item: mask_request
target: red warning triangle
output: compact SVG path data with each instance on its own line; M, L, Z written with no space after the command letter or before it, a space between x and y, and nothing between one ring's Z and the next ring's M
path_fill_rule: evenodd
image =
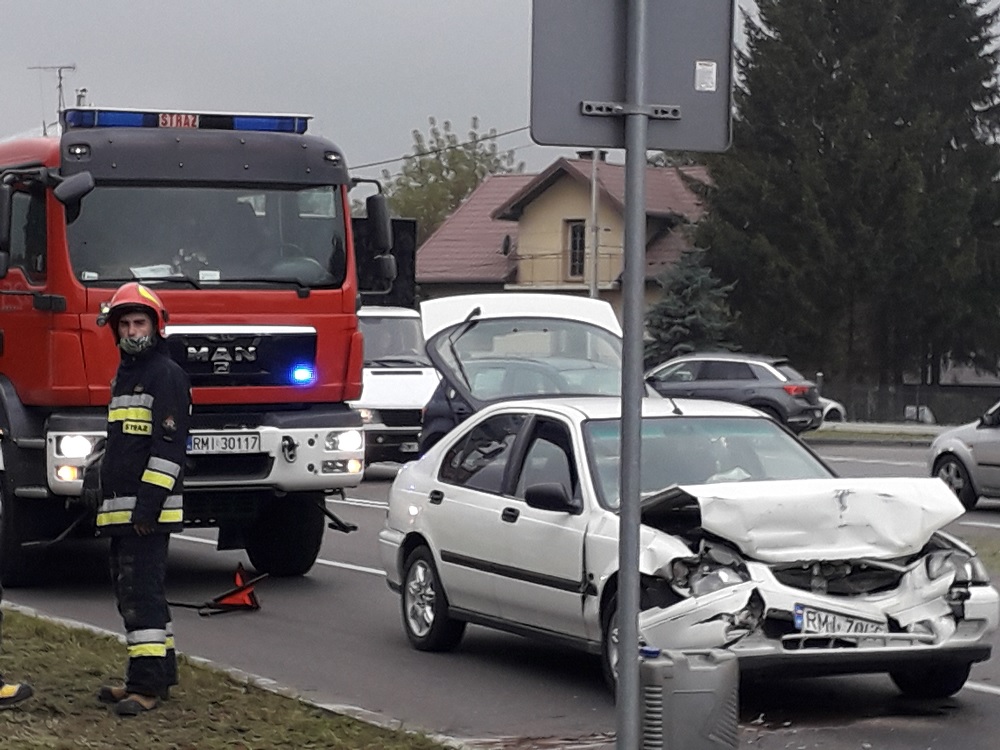
M256 583L266 578L268 574L263 574L257 577L247 580L246 572L241 563L239 563L235 572L235 587L223 593L204 605L205 614L211 614L218 612L237 610L256 610L261 607L253 588Z

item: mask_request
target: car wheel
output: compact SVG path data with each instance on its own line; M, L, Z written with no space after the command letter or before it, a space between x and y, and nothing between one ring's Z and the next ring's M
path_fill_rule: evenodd
M833 408L828 411L823 417L823 421L828 422L840 422L844 421L843 415L839 409Z
M619 635L617 615L617 591L611 595L602 618L602 648L601 655L603 676L609 690L616 696L617 676L617 671L619 656Z
M970 675L971 663L951 663L911 667L890 671L890 677L903 694L909 697L926 699L945 698L955 694L963 687Z
M404 566L401 599L402 620L406 634L413 647L422 651L450 651L457 647L464 633L467 623L449 618L447 598L435 567L431 551L424 545L412 551L406 559Z
M948 454L939 458L935 465L934 474L945 482L955 493L967 510L972 510L978 502L978 496L973 486L968 472L962 463L956 456Z

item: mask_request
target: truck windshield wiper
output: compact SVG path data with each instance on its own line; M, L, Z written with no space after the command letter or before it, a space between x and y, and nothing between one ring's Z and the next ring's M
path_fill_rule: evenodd
M101 277L94 279L81 279L84 283L89 282L112 283L121 284L132 281L137 281L150 286L168 283L186 284L196 289L202 289L197 281L185 275L180 274L167 276L146 276L134 274L128 277Z

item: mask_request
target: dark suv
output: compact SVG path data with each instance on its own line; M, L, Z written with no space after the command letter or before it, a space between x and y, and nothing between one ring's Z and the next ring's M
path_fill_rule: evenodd
M817 428L822 421L822 409L815 383L806 379L790 365L786 358L727 352L700 352L674 358L647 371L645 375L646 382L664 397L706 398L734 402L757 408L796 433Z

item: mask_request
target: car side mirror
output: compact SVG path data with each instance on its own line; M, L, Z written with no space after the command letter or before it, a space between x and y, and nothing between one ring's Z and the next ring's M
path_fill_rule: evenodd
M564 486L560 483L539 483L527 487L525 491L525 501L528 506L539 510L577 514L582 510L579 503L570 498Z

